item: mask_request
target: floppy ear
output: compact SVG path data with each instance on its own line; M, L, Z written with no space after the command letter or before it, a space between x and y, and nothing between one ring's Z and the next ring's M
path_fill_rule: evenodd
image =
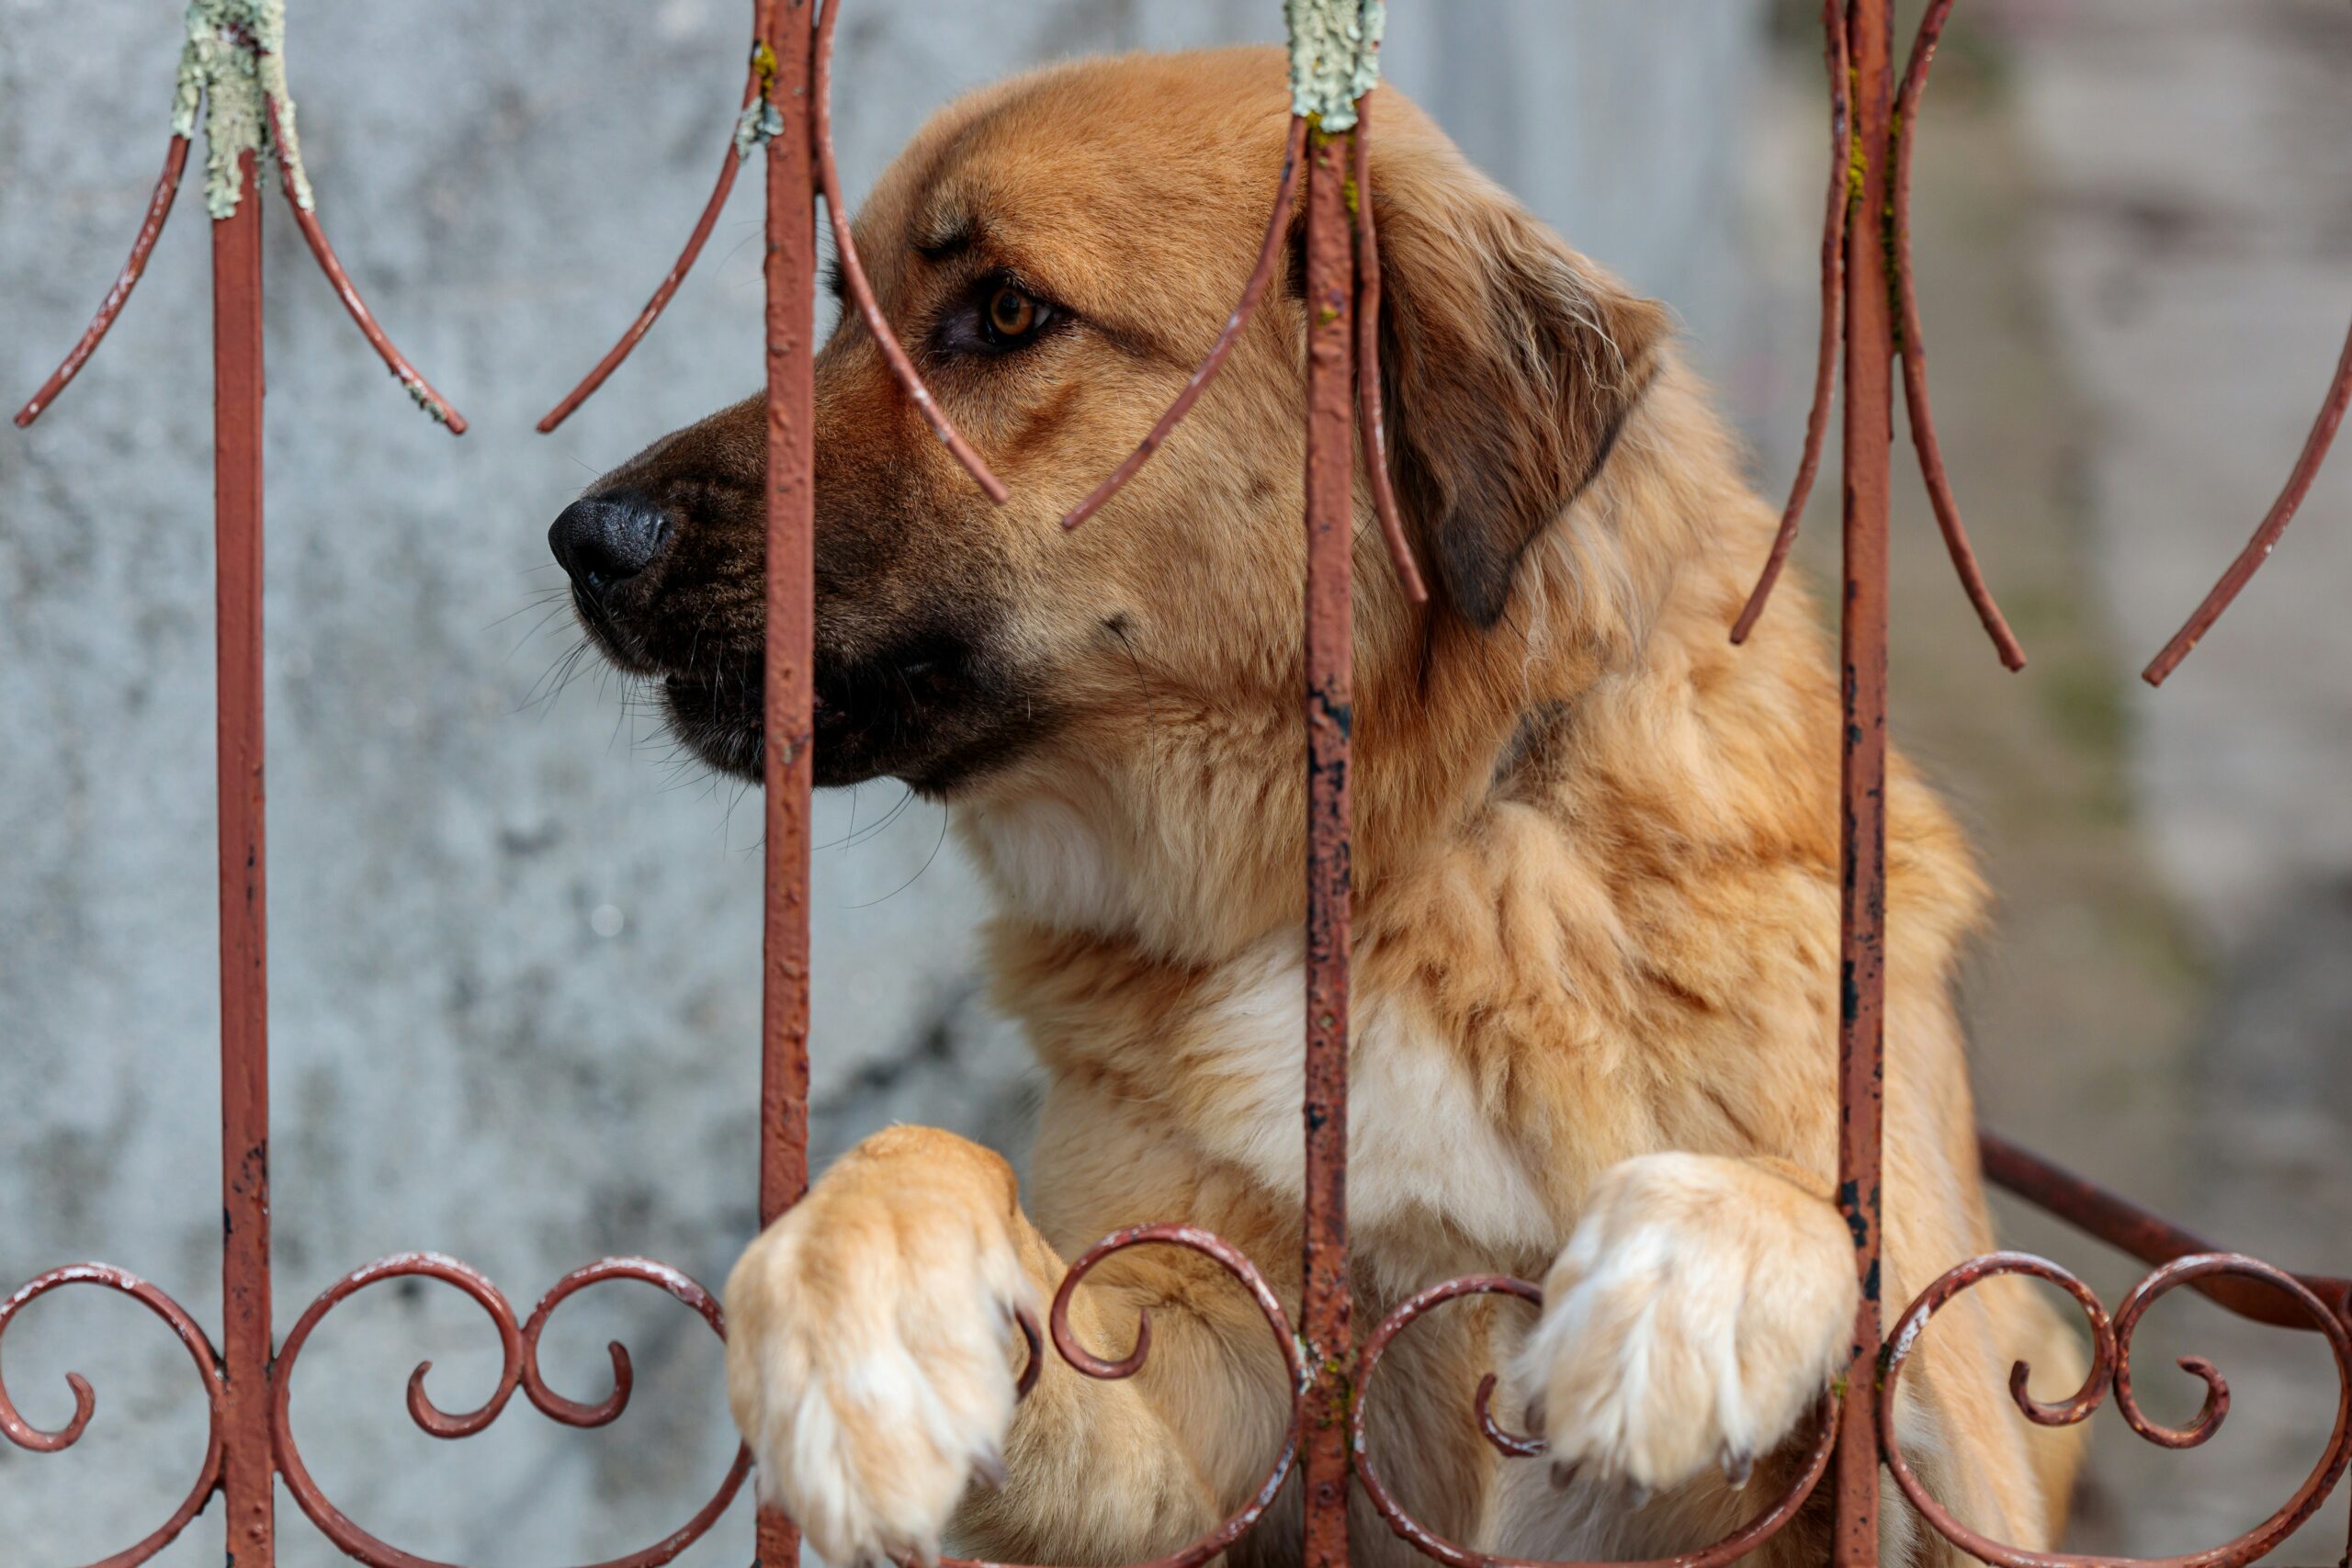
M1383 165L1375 138L1373 186L1383 278L1381 362L1394 481L1444 592L1463 617L1484 628L1500 618L1524 552L1606 465L1625 420L1646 390L1668 322L1662 306L1629 295L1572 252L1503 192L1456 158L1431 159L1419 148Z

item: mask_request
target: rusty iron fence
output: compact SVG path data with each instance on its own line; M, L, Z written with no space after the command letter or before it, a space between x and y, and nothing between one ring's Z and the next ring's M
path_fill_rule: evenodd
M2026 1419L2053 1427L2084 1421L2109 1394L2142 1438L2175 1449L2206 1442L2229 1407L2226 1382L2210 1362L2181 1364L2206 1385L2203 1409L2184 1428L2157 1424L2143 1413L2132 1385L2132 1335L2145 1311L2184 1285L2259 1323L2319 1333L2333 1351L2342 1390L2332 1435L2310 1473L2265 1522L2224 1545L2158 1561L2184 1568L2235 1568L2263 1557L2314 1515L2352 1463L2352 1280L2291 1275L2194 1235L1987 1133L1981 1141L1985 1175L1997 1184L2154 1267L2111 1315L2089 1288L2058 1265L2021 1253L1963 1261L1886 1324L1880 1294L1889 527L1894 376L1898 367L1920 467L1953 564L2004 664L2020 669L2024 656L1979 573L1937 442L1912 262L1910 170L1922 96L1952 0L1932 0L1899 70L1893 0L1825 0L1831 166L1822 251L1823 310L1815 390L1800 471L1777 538L1749 604L1730 632L1743 640L1766 605L1816 479L1843 367L1843 708L1839 1200L1863 1288L1846 1370L1824 1401L1808 1463L1747 1525L1676 1568L1718 1568L1766 1542L1824 1487L1832 1488L1839 1564L1878 1561L1882 1469L1934 1529L1972 1556L2007 1568L2128 1561L2030 1552L1975 1533L1931 1499L1893 1436L1892 1416L1907 1357L1942 1304L1986 1277L2028 1276L2052 1283L2080 1305L2095 1361L2072 1397L2045 1404L2028 1393L2020 1367L2010 1393ZM210 1406L207 1449L187 1495L156 1529L92 1568L130 1568L166 1547L218 1494L235 1568L267 1568L275 1561L276 1485L343 1551L377 1568L440 1568L378 1539L343 1514L311 1477L288 1416L299 1357L318 1323L343 1301L388 1279L437 1279L463 1292L490 1317L503 1349L496 1391L474 1411L440 1410L424 1390L424 1365L408 1384L413 1419L441 1438L464 1438L495 1422L518 1389L544 1415L564 1425L596 1427L618 1418L631 1397L630 1357L611 1345L612 1391L597 1403L578 1402L549 1387L537 1348L554 1310L587 1287L633 1280L668 1292L723 1336L713 1297L676 1269L645 1258L606 1258L575 1269L523 1316L494 1284L462 1263L427 1252L387 1257L346 1275L317 1298L280 1338L273 1329L268 1187L266 872L263 825L261 162L274 157L293 219L345 307L415 401L455 434L466 423L390 344L337 262L303 176L280 56L283 0L197 0L164 168L130 254L85 334L16 419L31 423L85 365L137 283L172 206L199 121L209 116L208 208L212 218L224 1312L218 1345L157 1287L122 1269L91 1263L61 1268L0 1301L0 1335L25 1308L57 1290L91 1284L130 1296L163 1320L187 1348ZM1304 1487L1308 1568L1340 1568L1348 1557L1349 1489L1361 1485L1387 1526L1422 1553L1453 1568L1493 1568L1506 1561L1442 1539L1407 1514L1365 1442L1374 1375L1392 1341L1421 1315L1455 1298L1497 1294L1540 1302L1536 1286L1498 1275L1430 1285L1397 1308L1359 1347L1348 1289L1347 1168L1351 480L1361 437L1375 513L1409 596L1426 597L1389 489L1377 371L1378 254L1368 188L1373 97L1295 116L1258 264L1221 339L1183 390L1131 455L1064 519L1081 524L1149 457L1202 392L1269 286L1303 180L1310 310L1306 367L1306 765L1309 773L1304 1298L1296 1325L1249 1258L1210 1234L1176 1223L1107 1236L1071 1264L1045 1330L1064 1359L1090 1377L1130 1376L1149 1343L1109 1361L1072 1337L1067 1314L1076 1284L1110 1254L1140 1245L1179 1245L1209 1257L1256 1299L1295 1382L1287 1431L1271 1472L1252 1500L1209 1535L1152 1566L1193 1568L1248 1529L1295 1471ZM922 385L858 264L831 147L831 52L840 0L758 0L742 113L707 205L673 270L615 347L539 424L550 431L589 397L646 333L694 265L745 161L764 158L767 407L766 900L759 1191L763 1224L807 1189L813 329L820 198L854 305L936 434L986 492L1005 489ZM2352 399L2352 337L2285 489L2235 561L2144 677L2159 685L2243 590L2306 496ZM670 1537L599 1568L655 1568L714 1527L751 1469L741 1450L707 1501ZM95 1391L70 1372L75 1414L61 1429L28 1424L0 1386L0 1429L17 1448L54 1454L81 1438L95 1412ZM1543 1453L1542 1438L1507 1431L1490 1411L1491 1374L1466 1415L1506 1456ZM787 1518L763 1511L756 1543L766 1568L795 1562L797 1533ZM1033 1382L1046 1334L1024 1318Z

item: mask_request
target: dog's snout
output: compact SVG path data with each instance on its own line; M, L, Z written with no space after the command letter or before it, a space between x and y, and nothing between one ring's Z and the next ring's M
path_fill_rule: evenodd
M565 508L549 529L548 541L553 555L577 585L587 593L597 596L642 572L655 557L667 532L662 513L635 497L620 495L581 499Z

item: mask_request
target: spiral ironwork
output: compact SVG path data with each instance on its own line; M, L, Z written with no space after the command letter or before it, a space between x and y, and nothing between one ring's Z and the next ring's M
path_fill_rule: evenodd
M1469 1549L1444 1538L1411 1516L1383 1481L1371 1456L1368 1431L1371 1387L1379 1363L1390 1344L1406 1328L1439 1305L1470 1295L1504 1295L1541 1307L1542 1289L1528 1280L1491 1274L1463 1277L1425 1289L1402 1303L1382 1322L1362 1350L1354 1401L1350 1415L1350 1438L1355 1474L1389 1529L1422 1554L1452 1568L1724 1568L1758 1549L1786 1528L1820 1484L1835 1450L1838 1423L1835 1399L1822 1401L1819 1434L1802 1471L1791 1486L1737 1531L1712 1546L1669 1558L1615 1564L1560 1562L1512 1558ZM1492 1416L1491 1400L1497 1380L1491 1372L1480 1381L1474 1402L1474 1415L1486 1439L1509 1458L1537 1457L1547 1450L1541 1437L1515 1435L1501 1427Z
M482 1309L500 1337L501 1374L492 1394L475 1410L453 1415L437 1407L424 1389L431 1361L420 1362L408 1382L407 1404L412 1419L429 1435L449 1440L476 1435L496 1421L519 1386L531 1404L550 1419L580 1429L606 1426L624 1413L634 1387L628 1350L616 1341L607 1345L615 1377L611 1393L591 1404L555 1393L539 1369L539 1340L555 1309L581 1290L610 1280L632 1280L658 1287L698 1314L723 1340L724 1320L718 1302L694 1280L665 1264L641 1258L608 1258L566 1274L520 1325L507 1298L484 1276L456 1259L431 1253L406 1253L381 1258L344 1277L315 1299L288 1333L277 1355L268 1416L277 1469L304 1515L345 1553L375 1568L454 1568L403 1551L365 1530L328 1499L309 1472L290 1430L290 1395L300 1356L312 1332L336 1305L371 1286L402 1277L430 1279L455 1287ZM684 1526L650 1547L592 1568L656 1568L670 1562L707 1533L733 1501L752 1469L749 1451L740 1449L719 1487Z
M96 1286L130 1297L170 1326L190 1356L207 1395L208 1444L195 1483L167 1519L136 1544L90 1564L88 1568L130 1568L157 1555L201 1512L220 1483L223 1442L220 1421L223 1390L220 1359L205 1333L187 1312L159 1288L126 1271L102 1264L82 1263L55 1269L30 1280L0 1304L0 1338L23 1309L51 1292L76 1285ZM96 1399L92 1384L78 1372L68 1372L65 1378L74 1398L75 1413L63 1428L47 1432L24 1420L0 1379L0 1432L17 1447L46 1455L62 1452L80 1440L95 1414Z
M2185 1257L2156 1269L2134 1285L2111 1320L2091 1288L2055 1263L2026 1254L2007 1251L1969 1259L1939 1277L1907 1308L1888 1337L1881 1365L1877 1407L1883 1458L1897 1483L1931 1528L1970 1555L1999 1568L2092 1568L2122 1561L2154 1568L2238 1568L2267 1555L2315 1514L2352 1463L2352 1336L2342 1320L2296 1277L2242 1254L2212 1253ZM2171 1291L2221 1275L2258 1281L2290 1301L2330 1346L2339 1379L2338 1409L2328 1444L2295 1495L2262 1524L2223 1545L2193 1553L2159 1559L2124 1560L2018 1549L1970 1529L1928 1494L1894 1437L1896 1403L1901 1376L1931 1317L1951 1300L1984 1280L2007 1276L2038 1279L2059 1287L2082 1309L2094 1338L2093 1362L2080 1391L2055 1404L2034 1400L2028 1393L2029 1364L2016 1362L2008 1381L2012 1398L2028 1419L2047 1427L2075 1426L2091 1417L2110 1390L2126 1424L2146 1441L2177 1450L2199 1447L2218 1432L2230 1408L2228 1385L2214 1365L2199 1357L2182 1357L2177 1363L2205 1386L2201 1410L2185 1427L2169 1427L2144 1415L2133 1392L2130 1364L2133 1333L2148 1310Z

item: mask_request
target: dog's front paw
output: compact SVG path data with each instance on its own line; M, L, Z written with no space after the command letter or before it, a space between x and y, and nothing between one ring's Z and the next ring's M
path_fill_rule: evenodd
M878 1134L844 1157L804 1200L752 1243L725 1289L729 1405L756 1461L760 1496L786 1510L824 1560L842 1567L884 1561L935 1562L943 1530L971 1480L1001 1481L1002 1444L1012 1416L1022 1354L1012 1314L1035 1294L1015 1250L1013 1177L999 1157L946 1134L908 1127Z
M1546 1438L1556 1482L1579 1476L1628 1488L1637 1499L1680 1485L1717 1464L1734 1485L1744 1484L1758 1456L1776 1450L1824 1388L1846 1354L1859 1295L1847 1229L1831 1204L1746 1160L1668 1153L1630 1160L1611 1168L1597 1185L1583 1218L1544 1281L1544 1311L1518 1363L1519 1382Z

